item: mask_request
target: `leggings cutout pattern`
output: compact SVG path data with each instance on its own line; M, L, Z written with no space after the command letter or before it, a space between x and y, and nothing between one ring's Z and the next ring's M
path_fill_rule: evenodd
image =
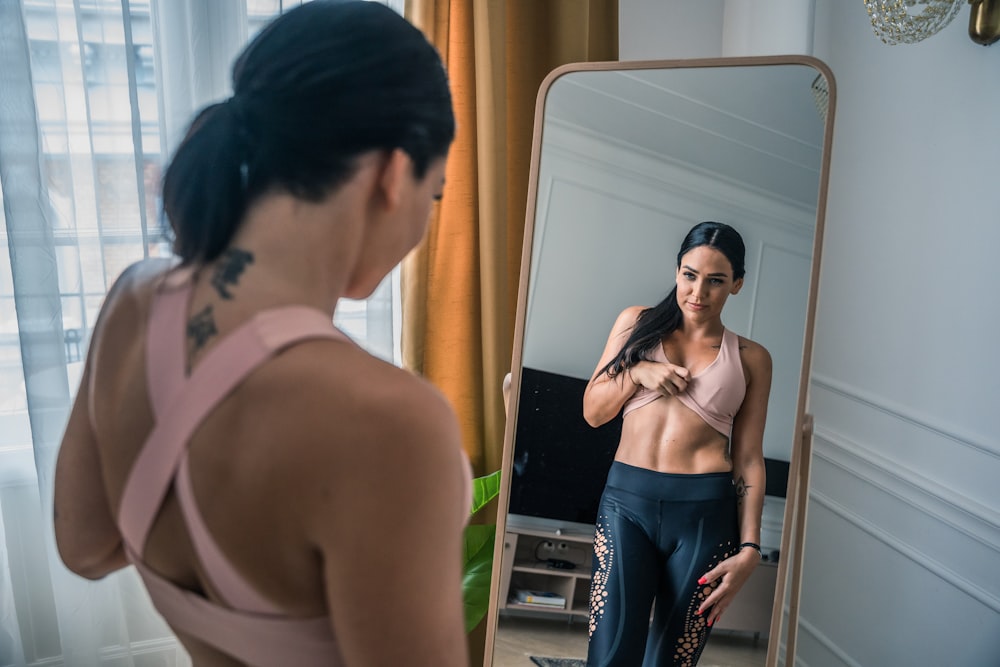
M593 634L598 621L604 612L605 601L608 595L607 585L614 555L614 548L607 536L605 526L599 518L596 528L594 543L594 554L595 564L591 584L590 616L588 636Z
M663 665L696 666L709 633L705 615L696 615L697 608L714 589L714 585L698 585L697 580L731 554L739 537L735 490L730 473L685 475L662 473L614 462L600 504L595 532L587 667L651 667Z
M696 589L693 597L688 606L683 634L677 638L674 656L674 665L681 667L691 667L696 665L707 639L708 629L706 622L706 615L697 616L696 611L703 601L708 598L718 585L719 579L709 584L701 585ZM724 544L719 544L717 548L725 550L721 558L715 560L708 565L707 570L713 569L723 560L730 557L734 553L732 541L728 541Z

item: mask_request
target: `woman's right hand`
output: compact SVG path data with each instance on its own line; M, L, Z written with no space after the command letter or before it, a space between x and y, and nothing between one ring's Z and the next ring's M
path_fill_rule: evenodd
M674 396L685 391L691 374L687 368L666 362L642 361L628 369L628 375L634 384L660 393L665 396Z

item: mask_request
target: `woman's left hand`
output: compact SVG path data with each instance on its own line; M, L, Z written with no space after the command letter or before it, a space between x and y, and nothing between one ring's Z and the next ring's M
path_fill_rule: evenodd
M756 568L761 558L760 554L753 548L744 548L736 554L724 560L702 577L698 583L702 585L712 586L714 582L718 581L710 595L703 600L696 613L700 615L707 613L707 625L712 626L731 604L735 596Z

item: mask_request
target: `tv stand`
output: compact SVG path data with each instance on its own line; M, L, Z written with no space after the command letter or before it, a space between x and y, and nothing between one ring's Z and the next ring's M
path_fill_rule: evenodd
M508 525L504 537L504 549L499 585L499 606L501 611L535 612L555 617L588 619L589 613L591 568L593 548L593 535L562 530L518 527ZM554 594L565 601L564 607L520 602L517 598L518 591L536 591Z

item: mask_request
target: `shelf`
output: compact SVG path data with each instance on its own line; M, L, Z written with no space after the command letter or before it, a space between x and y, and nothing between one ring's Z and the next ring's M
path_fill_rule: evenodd
M578 607L574 607L569 609L556 607L548 607L544 605L538 605L526 604L513 601L508 601L505 606L505 609L512 610L520 610L553 614L560 615L566 615L589 616L589 609L583 609Z
M555 541L572 541L577 542L592 543L594 536L593 532L588 533L555 531L530 528L523 528L507 525L507 532L516 533L520 535L539 537Z
M539 574L585 579L589 581L591 577L591 573L589 568L585 570L579 566L574 569L561 569L548 567L542 564L526 563L515 563L513 567L513 571L518 572L527 572Z

